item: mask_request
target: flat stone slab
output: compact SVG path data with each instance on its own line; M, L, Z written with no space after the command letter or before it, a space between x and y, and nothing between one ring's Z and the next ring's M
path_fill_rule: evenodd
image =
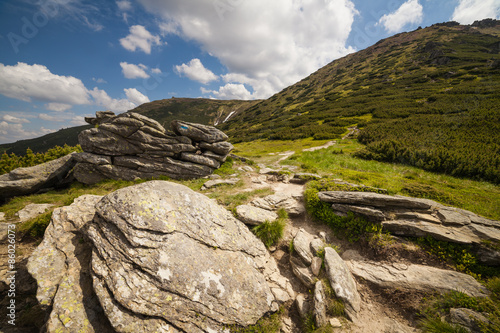
M202 187L201 190L205 190L209 189L222 185L234 185L240 180L236 178L232 178L230 179L215 179L207 181Z
M239 219L246 224L253 225L259 225L267 221L272 222L278 219L278 215L274 212L260 208L249 205L241 205L236 207L236 212L238 219Z
M55 206L52 204L29 204L15 214L19 219L20 224L21 223L27 221L38 216L39 215L43 214L49 208Z
M346 264L354 275L384 288L394 288L425 291L437 291L441 292L458 291L474 297L482 297L487 296L488 292L486 288L469 275L453 271L440 269L428 266L418 265L392 264L385 264L367 261L346 261Z

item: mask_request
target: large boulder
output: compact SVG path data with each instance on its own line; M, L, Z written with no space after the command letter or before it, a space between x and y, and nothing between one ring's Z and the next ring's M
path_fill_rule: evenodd
M130 112L116 116L111 112L97 112L95 118L86 118L86 121L97 127L80 132L79 141L84 151L76 157L78 161L74 172L77 180L86 184L93 184L108 178L114 179L133 180L138 178L149 179L154 177L165 176L175 179L186 179L203 177L209 175L225 161L227 156L234 147L226 141L227 137L224 133L213 127L204 125L173 121L171 126L176 133L168 131L160 124L154 120L139 114Z
M41 303L52 308L50 317L55 319L49 331L126 332L221 332L229 325L245 326L253 324L265 314L277 310L280 303L289 300L293 292L287 279L280 275L277 265L264 246L245 225L212 200L181 185L163 181L152 181L116 191L102 198L86 197L77 199L74 204L57 210L42 243L30 258L29 269L39 285L37 296ZM95 316L107 319L108 327L98 326ZM57 324L55 318L63 318ZM71 310L63 311L69 305Z
M60 158L41 164L32 167L18 168L6 174L0 176L0 203L6 199L16 196L31 194L44 190L69 184L73 179L71 171L75 164L74 154L70 154Z
M332 209L339 215L344 216L348 211L373 221L381 223L383 229L396 235L414 237L423 237L430 236L438 240L462 244L472 245L473 250L475 250L479 261L485 264L496 266L500 265L500 251L494 247L487 246L488 243L496 244L500 243L500 221L496 221L485 218L465 210L446 206L431 200L399 196L393 196L375 193L361 192L330 191L317 194L321 200L332 204Z

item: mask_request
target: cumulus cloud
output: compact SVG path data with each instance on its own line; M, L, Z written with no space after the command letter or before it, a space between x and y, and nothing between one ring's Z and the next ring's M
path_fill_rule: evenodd
M8 123L17 124L30 123L30 121L28 119L16 117L8 114L4 114L0 119Z
M45 104L46 110L61 112L67 111L75 105L97 105L113 111L120 112L126 111L137 106L145 102L149 102L149 98L138 91L134 88L124 89L124 98L118 99L113 99L103 90L96 88L92 90L87 89L80 79L70 76L61 76L51 73L47 67L38 64L30 65L23 63L19 63L13 66L6 66L0 63L0 93L8 97L28 102L40 101L49 103ZM140 65L136 67L140 69L145 65ZM3 120L7 121L6 116L3 116ZM13 118L8 118L13 122ZM47 116L43 116L48 120Z
M420 0L409 0L402 4L395 12L388 14L382 16L378 22L378 24L382 25L388 32L393 33L399 32L408 24L418 24L422 22L423 18L423 8L419 1Z
M146 73L147 68L148 67L142 64L134 65L136 64L130 64L126 62L121 62L120 65L122 69L122 72L126 78L130 79L143 78L145 79L150 77L150 75Z
M289 0L217 1L198 1L194 2L182 0L161 1L153 0L138 0L147 10L158 15L163 19L160 28L163 34L175 34L185 39L199 43L205 51L217 58L228 70L230 74L238 74L244 81L230 82L234 84L251 84L253 92L252 98L264 98L299 80L335 59L355 50L345 46L355 16L358 12L351 0Z
M130 88L128 89L124 89L124 91L129 101L137 106L146 103L150 102L149 98L134 88Z
M96 78L94 77L91 79L97 83L102 84L106 84L107 82L107 81L101 78Z
M152 68L151 71L153 74L161 74L162 72L160 68Z
M184 64L175 66L175 72L180 76L185 76L192 80L197 81L203 84L206 84L210 82L218 79L218 76L208 69L204 67L199 59L196 58L191 60L188 64Z
M120 43L125 49L133 52L137 50L137 49L141 50L147 54L151 54L151 49L153 45L161 45L160 37L152 34L142 25L135 25L130 27L130 34L124 38L120 39Z
M29 102L33 99L43 101L70 104L89 104L88 92L81 80L71 76L60 76L51 73L47 67L38 64L30 65L20 62L12 66L0 64L0 94L13 98Z
M202 93L206 94L210 93L219 99L236 99L245 100L252 99L252 93L242 84L229 83L220 87L218 91L202 89Z
M470 24L477 20L488 18L499 19L500 17L500 2L497 0L460 0L458 5L455 9L451 19L458 22L462 24Z
M78 126L81 125L85 125L87 124L84 119L84 116L74 116L71 120L71 124ZM93 117L95 115L86 115L89 117Z

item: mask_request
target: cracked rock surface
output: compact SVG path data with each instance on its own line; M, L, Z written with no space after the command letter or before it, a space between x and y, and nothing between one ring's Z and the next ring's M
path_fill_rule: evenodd
M49 331L127 332L222 332L229 325L247 326L254 323L266 313L278 310L279 304L291 298L289 281L280 275L277 265L264 246L246 227L226 210L202 194L197 193L182 185L161 181L151 181L116 191L104 197L86 196L77 199L71 206L57 209L43 241L30 259L29 270L38 282L37 297L41 303L53 308L50 315L55 325L47 325ZM99 310L106 322L94 327ZM83 309L95 309L95 318L88 318L89 312ZM87 298L95 301L92 305L84 304L82 300ZM92 294L94 297L81 297L82 293ZM79 241L83 236L86 242Z

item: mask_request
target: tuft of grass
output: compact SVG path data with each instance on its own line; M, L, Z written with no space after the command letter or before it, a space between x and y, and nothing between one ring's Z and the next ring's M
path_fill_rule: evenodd
M16 232L19 233L21 238L28 234L33 238L37 239L43 237L45 231L51 220L52 212L53 211L49 211L44 213L17 226Z
M468 333L469 331L463 327L459 325L453 325L447 322L443 321L439 318L433 317L426 317L419 322L419 325L423 332L436 333Z
M252 231L265 245L268 248L278 243L278 241L282 238L285 226L286 226L286 219L280 218L272 222L266 221L262 224L252 228Z
M233 158L232 158L228 156L226 160L218 169L214 170L213 174L216 174L222 176L227 176L232 174L236 172L233 168L234 163Z

